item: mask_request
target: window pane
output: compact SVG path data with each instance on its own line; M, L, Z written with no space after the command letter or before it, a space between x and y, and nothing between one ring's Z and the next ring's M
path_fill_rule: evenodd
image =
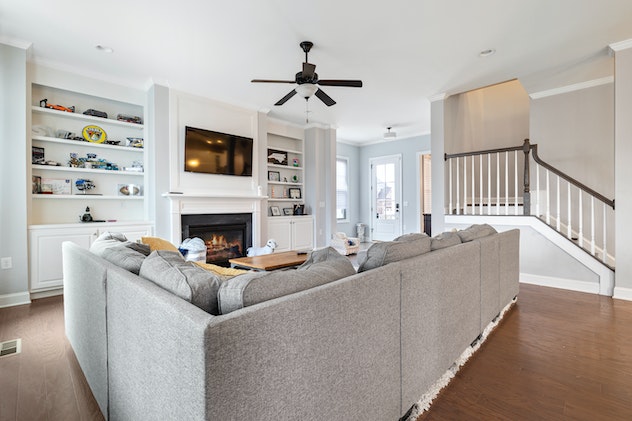
M348 197L348 161L345 159L337 159L336 170L336 216L338 220L346 219L347 215Z

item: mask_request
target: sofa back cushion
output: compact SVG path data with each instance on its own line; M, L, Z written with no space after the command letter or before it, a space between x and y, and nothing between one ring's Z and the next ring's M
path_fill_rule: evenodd
M116 265L133 273L138 275L142 264L146 257L146 255L138 251L137 250L132 242L124 242L112 247L109 247L103 250L101 257Z
M497 233L497 232L493 227L488 224L475 224L463 230L457 231L457 234L461 239L463 243L467 242L490 235Z
M364 261L360 263L358 272L361 272L379 267L394 262L426 253L431 250L431 239L425 234L415 233L417 234L408 234L393 241L373 243L367 251Z
M97 255L102 257L103 252L105 249L119 245L128 240L123 234L119 233L112 232L106 231L94 240L89 249L93 253Z
M217 294L221 281L220 276L205 270L191 262L186 262L178 251L156 250L151 253L143 262L140 269L139 275L153 282L177 296L187 301L209 313L215 315L219 315L217 299Z
M460 244L462 243L461 239L456 232L445 232L431 238L431 250L436 250L449 247Z
M335 249L330 247L319 250L313 251L302 265L296 269L280 270L268 272L250 272L229 279L220 286L218 297L220 312L226 314L241 308L315 287L355 274L355 271L350 261L345 257L339 254Z

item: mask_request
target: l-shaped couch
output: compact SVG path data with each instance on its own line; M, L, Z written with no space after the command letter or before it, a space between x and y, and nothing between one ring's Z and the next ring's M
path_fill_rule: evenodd
M475 226L458 233L445 233L432 239L416 237L372 245L358 273L279 297L228 308L227 314L213 315L153 282L133 273L70 242L63 243L65 324L67 335L93 393L106 419L121 420L368 420L396 420L404 417L418 400L480 336L483 331L518 294L518 266L519 230L497 233ZM308 261L314 268L320 264L332 270L333 249L313 252ZM299 270L278 272L290 286L293 272L301 283L315 278ZM244 275L261 281L276 273Z

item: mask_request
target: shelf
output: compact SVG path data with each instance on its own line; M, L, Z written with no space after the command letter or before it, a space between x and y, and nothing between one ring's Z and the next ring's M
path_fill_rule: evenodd
M303 152L296 150L289 149L281 147L270 147L269 145L268 149L272 149L291 154L298 155L302 155L303 153Z
M299 171L300 169L302 172L303 168L304 167L298 167L286 165L270 164L268 162L267 166L270 168L277 168L284 169L295 170Z
M61 166L55 166L34 164L32 166L33 169L53 171L68 172L76 172L85 174L90 173L94 174L96 173L100 174L119 175L144 176L144 172L107 170L97 169L92 169L80 168Z
M284 198L275 198L269 197L268 200L269 201L289 202L303 202L304 199L302 198L298 199Z
M299 182L288 182L272 181L268 181L268 184L271 185L282 185L291 186L302 187L303 185L303 183Z
M93 143L90 142L56 138L43 136L32 136L32 140L51 143L66 144L74 146L87 147L93 148L92 147L108 149L113 150L120 150L128 152L143 153L144 149L143 148L139 148L123 146L105 144Z
M33 199L56 200L120 200L143 200L145 196L129 196L107 195L96 195L88 194L84 195L80 194L74 194L70 195L64 194L32 194Z
M115 120L113 119L90 116L78 113L73 113L40 107L38 106L32 106L32 110L33 112L71 119L84 121L92 123L97 123L132 128L138 130L143 130L145 125Z

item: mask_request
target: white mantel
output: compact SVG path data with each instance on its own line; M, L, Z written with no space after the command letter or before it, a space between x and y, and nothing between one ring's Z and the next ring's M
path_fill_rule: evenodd
M170 241L174 244L178 244L182 241L181 236L182 229L181 224L181 215L209 214L252 213L252 221L253 225L252 234L253 245L260 245L263 237L262 232L263 224L263 220L267 215L262 215L262 201L266 200L268 196L249 195L211 194L193 194L165 193L161 195L170 199L171 229L171 236Z

